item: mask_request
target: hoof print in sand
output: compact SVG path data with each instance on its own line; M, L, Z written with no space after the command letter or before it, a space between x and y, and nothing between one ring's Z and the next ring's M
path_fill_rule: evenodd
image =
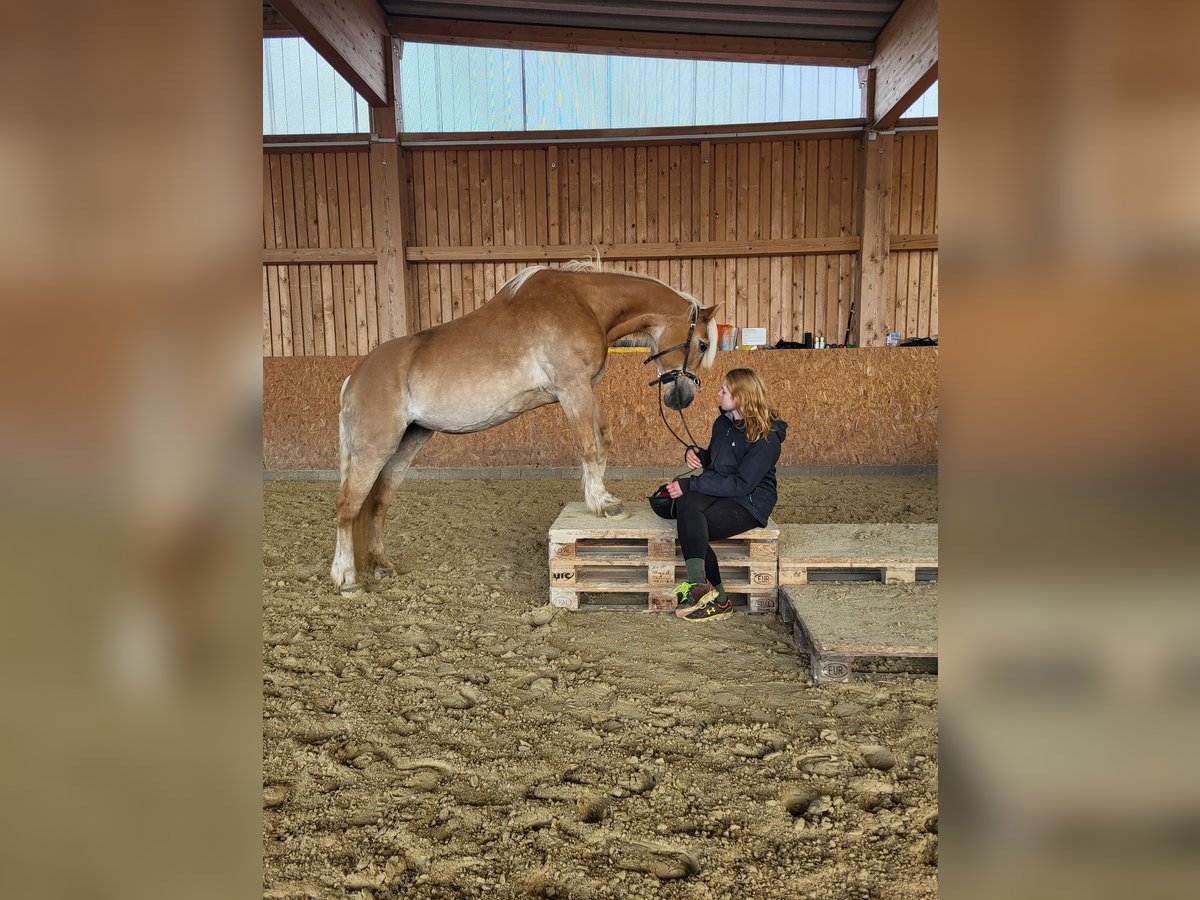
M539 830L550 827L554 821L554 816L548 809L536 808L513 816L510 821L510 826L513 831L520 833Z
M536 627L544 626L552 622L558 612L558 608L547 605L521 614L520 619L521 623Z
M472 708L478 703L479 695L475 692L465 688L460 690L439 695L438 702L444 707L448 709L465 710Z
M700 872L700 865L695 856L685 850L638 842L627 842L616 847L613 852L614 862L617 868L650 874L662 880L684 878L696 875Z
M264 808L273 808L278 807L288 800L291 794L290 788L286 785L273 785L264 789L263 796L263 804Z
M597 824L605 818L609 811L610 801L607 796L600 794L588 794L581 798L578 805L578 816L580 821L586 824Z

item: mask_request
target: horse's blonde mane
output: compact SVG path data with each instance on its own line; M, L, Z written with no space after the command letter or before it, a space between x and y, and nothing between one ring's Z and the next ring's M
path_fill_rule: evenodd
M532 275L547 267L538 265L539 266L531 266L521 270L515 275L503 284L497 293L499 293L508 288L512 294L515 294Z
M661 279L644 273L606 266L602 264L599 247L594 247L596 254L595 258L568 261L562 268L567 271L580 272L601 272L625 275L652 281L667 287L688 301L697 308L703 308L699 300L689 293L677 289Z

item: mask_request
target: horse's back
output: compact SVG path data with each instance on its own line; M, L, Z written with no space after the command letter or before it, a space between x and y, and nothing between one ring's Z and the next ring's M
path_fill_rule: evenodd
M580 298L579 289L590 276L544 268L504 287L492 300L467 315L385 343L374 349L355 370L347 390L354 394L354 402L384 415L396 409L407 421L438 431L467 433L491 428L531 409L557 401L564 386L598 382L607 357L607 337L594 316Z

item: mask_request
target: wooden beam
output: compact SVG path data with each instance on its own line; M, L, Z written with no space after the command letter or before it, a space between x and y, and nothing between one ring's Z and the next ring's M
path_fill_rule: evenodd
M373 107L384 107L391 103L387 75L388 56L385 52L385 44L389 38L383 11L376 0L272 0L272 5L355 90Z
M264 264L336 264L375 263L377 259L377 250L372 247L347 247L343 248L293 248L263 249L262 259Z
M389 81L389 91L392 97L395 127L395 138L404 131L403 101L402 92L399 83L403 52L403 42L390 36L390 33L384 49L389 49L391 54L390 65L388 69Z
M724 241L633 243L598 245L604 260L652 259L688 259L726 257L792 255L838 253L854 253L860 249L861 241L856 235L838 237L764 240L732 242ZM513 245L509 246L469 246L463 247L415 246L406 249L407 260L417 262L471 262L582 259L596 256L592 245Z
M934 235L921 235L893 235L888 238L889 251L897 251L938 250L938 237Z
M263 3L263 38L288 38L301 36L299 32L276 10L268 4Z
M370 141L369 135L361 133L338 134L263 135L263 152L293 152L297 149L312 149L318 151L329 151L346 147L368 148Z
M387 56L387 84L395 102L385 106L372 108L370 113L372 136L369 157L374 233L378 253L376 270L377 294L380 310L380 342L408 334L413 318L408 307L405 247L402 223L404 219L403 204L412 200L402 189L401 164L397 138L400 116L399 91L393 89L400 79L401 42L389 35L384 43Z
M873 114L867 117L875 130L890 130L906 110L937 80L938 52L938 0L904 0L881 33L875 47L875 58L871 65L876 74Z
M875 107L876 70L868 65L858 69L861 102L860 113L863 120L867 122L872 121Z
M443 44L606 54L612 55L831 66L863 66L871 62L872 48L868 42L761 38L754 37L623 31L606 29L478 22L466 20L387 16L387 25L393 35L405 40Z
M865 255L862 251L861 236L863 232L865 187L866 181L866 159L868 152L874 150L873 142L869 140L869 133L864 129L855 148L853 180L853 222L857 222L860 234L860 252L855 266L851 267L850 300L850 307L847 314L845 331L833 338L835 342L840 341L845 345L858 346L862 308L863 262ZM860 83L865 88L873 83L869 68L859 68Z
M727 125L681 126L664 126L644 128L559 130L494 132L418 132L402 133L399 137L403 146L431 145L506 144L605 143L621 145L634 140L651 140L664 143L675 141L694 143L697 139L734 140L746 137L827 140L831 138L861 134L867 120L859 119L825 120Z
M889 250L887 232L889 226L893 136L868 133L864 166L862 234L862 247L860 259L860 284L858 294L858 347L884 346L890 320L890 298L887 279Z

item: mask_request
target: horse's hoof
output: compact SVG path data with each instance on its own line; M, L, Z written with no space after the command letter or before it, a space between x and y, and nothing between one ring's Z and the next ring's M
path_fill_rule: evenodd
M380 580L394 578L397 574L395 567L377 567L374 571L374 575L377 580Z
M344 585L339 589L342 596L350 597L359 595L364 592L361 584L353 584L349 585Z
M611 519L623 519L628 517L629 513L623 504L620 503L604 508L604 517Z

